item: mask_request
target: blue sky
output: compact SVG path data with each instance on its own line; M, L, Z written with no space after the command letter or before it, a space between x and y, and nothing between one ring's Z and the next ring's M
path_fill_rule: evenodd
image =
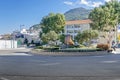
M70 9L80 7L91 8L98 7L100 5L104 4L105 1L111 1L109 0L0 0L0 34L9 33L15 30L20 30L20 25L25 25L21 27L23 28L27 28L27 29L31 26L35 24L41 23L40 22L42 18L43 17L47 15L51 12L58 13L63 13L69 10Z

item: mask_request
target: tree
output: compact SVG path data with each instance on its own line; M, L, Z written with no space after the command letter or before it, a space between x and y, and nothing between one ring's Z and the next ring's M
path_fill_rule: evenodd
M116 0L112 0L110 1L105 3L105 5L99 7L94 9L93 10L90 14L89 17L93 22L92 27L94 29L96 29L100 31L104 31L104 29L110 30L114 28L116 27L114 26L118 25L116 24L120 22L119 19L120 21L119 17L120 19L120 2Z
M34 44L34 40L33 41L32 39L31 44Z
M24 44L28 44L28 39L26 37L24 40Z
M75 40L81 44L84 42L84 39L82 38L83 36L81 32L79 32L75 38Z
M10 40L12 37L12 35L10 34L4 34L2 38L6 40ZM13 37L14 39L14 36Z
M94 39L98 37L98 31L94 30L86 30L81 33L80 31L77 35L76 38L76 39L80 44L84 44L82 43L85 42L90 43L92 39Z
M60 40L63 44L65 40L65 35L63 34L62 33L59 37Z
M41 39L44 44L48 43L48 37L44 32L41 37Z
M105 5L99 7L94 9L90 14L89 17L93 22L91 25L92 27L92 29L96 29L100 31L100 32L107 31L107 32L116 31L117 28L116 27L119 22L120 24L120 2L117 0L112 0L110 1L105 3ZM110 46L112 44L109 44L113 41L112 40L110 36L109 38L108 41L107 41ZM109 36L112 34L108 33L110 34L105 36ZM100 14L95 14L98 13Z
M42 36L42 38L41 38L44 43L47 43L51 41L53 42L57 40L58 39L58 35L59 34L55 33L55 31L51 31L47 33L45 35L45 32Z
M51 30L54 31L55 31L55 33L59 34L57 33L61 33L61 31L63 31L65 24L65 18L63 14L58 14L60 13L54 14L55 13L51 13L47 16L43 17L43 18L41 22L42 29L43 33L47 33L51 31Z
M90 13L89 17L93 22L91 25L92 29L95 29L101 31L103 30L105 23L104 25L104 21L105 17L102 16L104 16L104 12L101 6L100 8L96 8Z

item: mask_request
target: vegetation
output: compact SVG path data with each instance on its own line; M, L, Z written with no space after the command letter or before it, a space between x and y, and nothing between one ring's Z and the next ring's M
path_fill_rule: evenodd
M54 32L58 34L61 33L63 31L65 24L65 19L64 15L57 13L58 14L51 13L47 16L43 17L42 22L41 20L42 29L43 33L47 33L51 31L56 31Z
M57 40L58 39L58 35L59 34L55 33L55 31L51 31L49 32L45 34L46 33L42 34L41 40L42 39L44 43L53 42Z
M84 30L86 31L81 32L83 33L79 32L76 37L77 42L80 42L78 43L83 44L83 42L85 42L90 43L92 39L94 39L98 37L98 31L94 30Z
M111 30L114 31L116 30L116 26L119 22L120 24L120 2L117 0L111 0L111 1L104 3L106 4L99 7L97 7L92 10L87 10L83 8L78 8L72 9L65 13L64 15L62 14L56 13L58 14L51 13L48 15L42 18L42 20L40 24L39 25L35 25L35 26L40 26L42 30L42 33L40 33L40 36L43 42L45 43L54 42L59 39L60 41L64 43L65 35L59 35L60 33L64 31L65 21L65 17L67 21L68 20L78 20L90 18L93 22L91 25L92 30L86 30L82 32L79 32L76 37L76 41L80 43L80 44L87 43L91 44L91 40L97 38L99 33L98 34L98 30L100 32L108 31L109 33ZM102 50L104 46L105 50L106 48L103 44L102 46ZM99 49L100 48L99 46L101 45L98 45ZM37 29L39 27L35 28Z
M117 0L111 0L111 1L104 3L106 4L99 7L94 9L93 9L90 14L89 17L93 22L91 25L92 29L95 29L99 31L100 32L106 31L104 32L108 31L106 32L116 31L117 29L117 27L115 27L119 24L117 23L120 23L120 2ZM112 40L111 38L114 36L110 37L109 37L108 41L107 41L110 46L112 44L109 44L113 41ZM108 36L107 34L105 37Z
M28 44L28 39L26 37L24 40L24 44L28 45L26 44Z
M32 39L31 44L34 44L34 40L33 41Z
M88 10L84 8L81 7L79 8L72 9L68 11L64 14L67 21L68 20L80 20L87 19L89 14L91 11L92 10Z
M65 18L63 14L58 14L60 13L55 14L51 13L47 16L43 17L42 22L41 20L42 30L42 34L40 33L41 38L44 43L54 42L55 41L59 38L58 35L62 32L64 31L65 22Z
M12 38L13 38L11 34L4 34L2 38L2 39L9 40Z
M60 40L63 44L65 40L65 35L63 34L62 33L59 37Z
M104 50L108 50L109 49L109 45L107 44L97 44L97 48Z
M113 27L114 29L117 24L118 22L119 24L120 10L120 2L116 1L118 0L113 0L106 3L106 4L97 8L96 8L90 13L89 18L93 21L92 28L94 29L98 29L96 30L102 31L106 29L107 28L109 30L113 29Z

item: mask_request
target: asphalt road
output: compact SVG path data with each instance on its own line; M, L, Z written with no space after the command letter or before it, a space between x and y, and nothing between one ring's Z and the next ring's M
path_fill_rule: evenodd
M90 56L45 56L31 55L27 54L29 55L16 55L0 56L0 80L120 80L120 55L116 55Z

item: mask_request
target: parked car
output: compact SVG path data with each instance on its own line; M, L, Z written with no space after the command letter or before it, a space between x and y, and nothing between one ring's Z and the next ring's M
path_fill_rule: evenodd
M120 43L114 46L112 46L113 49L112 53L116 54L120 54Z

